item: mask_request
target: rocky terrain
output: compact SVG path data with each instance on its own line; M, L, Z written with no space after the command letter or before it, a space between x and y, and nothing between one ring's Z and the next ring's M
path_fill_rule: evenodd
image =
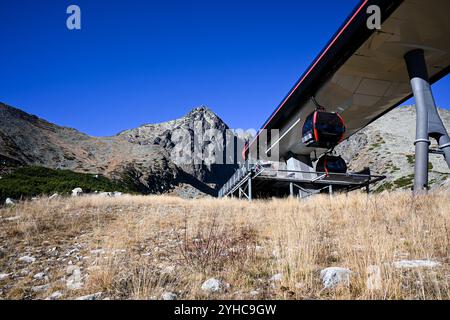
M375 186L375 190L410 189L413 183L415 158L414 154L415 128L416 118L414 106L406 106L395 109L348 139L336 148L336 153L341 154L348 164L351 171L359 171L369 166L373 174L387 175L387 179ZM439 188L450 189L450 171L442 155L430 154L430 172L429 179L431 188ZM448 131L450 129L450 111L445 109L438 110ZM436 141L431 139L432 143L431 148L437 149Z
M448 245L450 214L450 196L448 192L432 192L413 201L411 191L398 191L371 195L355 192L348 195L318 196L305 201L293 199L276 199L245 202L235 199L219 199L207 198L191 200L165 196L129 196L105 197L98 195L64 198L42 198L0 208L0 299L79 299L86 300L109 299L220 299L309 299L414 299L450 299L450 270Z
M165 123L144 125L138 128L125 131L110 137L92 137L73 129L59 126L4 104L0 104L0 161L2 162L0 174L5 174L22 165L36 165L56 169L67 169L82 173L101 174L114 179L131 179L143 194L173 192L188 197L200 194L214 194L216 186L225 182L235 169L233 165L196 164L192 161L178 166L172 159L171 152L180 142L172 138L177 131L188 132L193 135L194 125L201 126L202 130L215 129L223 132L228 128L222 120L206 107L195 108L183 118ZM209 143L204 143L202 151L209 147Z

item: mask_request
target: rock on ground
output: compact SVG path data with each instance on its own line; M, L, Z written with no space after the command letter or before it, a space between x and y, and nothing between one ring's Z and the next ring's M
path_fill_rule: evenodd
M8 278L9 278L10 274L4 273L0 273L0 281L4 280Z
M429 260L400 260L402 261L397 261L393 263L394 267L399 269L404 268L417 268L424 267L431 268L436 267L440 265L440 263L435 261Z
M18 259L21 262L29 263L33 263L37 260L34 257L30 256L24 256Z
M72 197L77 197L83 194L83 190L80 188L76 188L72 190Z
M333 288L341 284L348 286L350 282L350 277L352 273L352 271L348 269L344 268L336 267L328 267L330 268L323 269L320 274L320 277L322 281L324 288L329 289Z
M8 206L13 206L15 205L15 201L10 198L7 198L5 201L5 205Z
M36 286L32 287L32 291L36 293L43 292L47 291L50 287L49 283L44 285Z
M282 273L278 273L278 274L273 275L270 279L269 281L273 282L277 282L281 281L283 277Z
M43 272L38 272L40 273L36 273L33 277L35 279L40 280L45 278L45 273Z
M80 269L78 266L71 265L66 269L66 274L70 276L66 279L66 285L69 290L76 290L81 289L83 285L82 281L82 277Z
M177 295L171 292L166 292L162 294L162 299L165 300L169 301L171 300L175 300L177 299Z
M222 283L218 280L213 278L210 278L203 283L201 287L202 290L211 293L215 293L221 291L223 287Z
M53 195L49 197L49 201L50 200L58 199L60 197L58 193L57 193L53 194Z

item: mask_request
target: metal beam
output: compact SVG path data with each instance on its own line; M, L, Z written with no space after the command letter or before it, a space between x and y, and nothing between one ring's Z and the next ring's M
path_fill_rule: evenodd
M252 179L251 175L248 179L248 197L249 201L252 201Z

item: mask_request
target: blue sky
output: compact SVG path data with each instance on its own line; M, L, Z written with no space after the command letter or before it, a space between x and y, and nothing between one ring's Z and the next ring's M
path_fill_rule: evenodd
M195 1L158 1L130 0L126 1L86 0L0 0L0 71L0 101L14 106L58 124L72 127L92 135L112 135L122 130L146 123L155 123L181 117L197 105L208 105L233 128L259 128L359 1L355 0L289 1L237 1L233 0ZM66 27L66 8L71 4L79 5L82 12L82 31L69 31ZM433 87L440 106L450 106L450 80L448 76Z

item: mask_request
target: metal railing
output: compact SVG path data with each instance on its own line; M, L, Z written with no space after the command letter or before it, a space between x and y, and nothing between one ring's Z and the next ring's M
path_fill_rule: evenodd
M224 186L219 190L218 195L220 197L224 197L235 191L245 180L257 177L283 180L301 183L326 184L331 185L341 184L351 186L364 185L378 182L386 178L386 176L354 173L333 173L317 172L294 170L289 170L268 168L261 163L251 164L247 162L239 168ZM340 180L343 178L355 179L351 181ZM304 174L309 176L309 179L304 176Z

